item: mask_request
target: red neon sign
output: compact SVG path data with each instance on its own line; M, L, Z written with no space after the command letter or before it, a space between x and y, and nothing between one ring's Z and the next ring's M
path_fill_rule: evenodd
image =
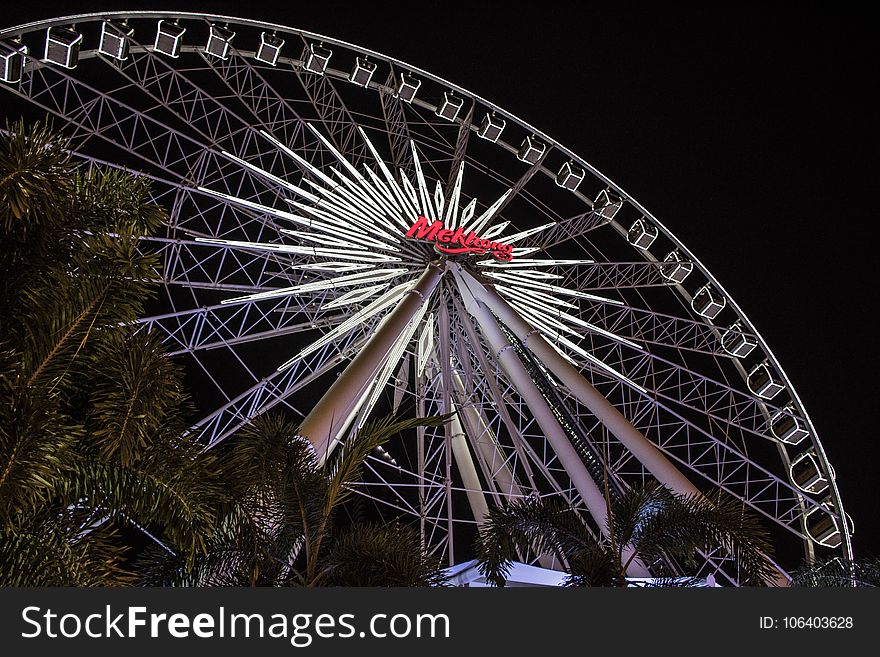
M443 222L438 220L431 223L429 219L420 215L406 233L407 237L421 240L434 241L435 249L440 252L450 254L471 253L482 255L489 251L497 260L507 262L513 259L512 249L511 245L480 238L472 230L466 234L461 226L454 230L445 228Z

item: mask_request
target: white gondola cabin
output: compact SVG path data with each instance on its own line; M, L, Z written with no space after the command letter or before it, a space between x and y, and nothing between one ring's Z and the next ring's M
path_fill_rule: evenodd
M219 27L211 24L210 28L208 41L205 48L205 53L222 60L226 60L228 56L235 33L225 28Z
M503 119L491 114L487 113L484 117L482 122L477 132L478 136L492 142L497 142L507 124Z
M364 87L368 86L377 68L377 64L366 59L366 58L356 57L355 64L350 74L349 81L359 86Z
M77 64L82 40L82 35L70 28L64 27L53 27L48 29L45 47L44 60L69 69L75 68Z
M464 100L456 96L450 92L444 92L443 99L437 108L436 113L437 116L451 122L455 120L464 104Z
M714 319L724 308L726 304L726 299L713 289L710 284L706 284L697 291L692 298L691 305L693 310L699 315L708 319Z
M791 481L801 490L807 493L815 495L822 494L828 489L830 482L821 469L814 453L809 450L800 455L791 462L790 470Z
M518 159L532 165L536 164L542 157L546 149L546 145L538 141L531 136L527 136L523 142L517 154Z
M609 221L613 219L622 206L622 200L611 196L607 190L601 190L593 202L593 212L601 216L605 219Z
M176 23L163 20L158 21L156 40L155 38L154 50L173 58L179 57L182 45L182 41L186 28L182 27Z
M130 48L130 38L135 31L129 25L123 22L111 21L103 21L99 45L99 53L120 61L126 60L128 56Z
M311 44L307 44L302 52L303 69L316 74L323 75L328 65L330 59L332 55L332 51L321 44L317 45Z
M256 59L272 66L276 65L285 41L275 34L268 34L262 31L260 45L255 55Z
M798 417L797 412L792 404L787 404L784 408L779 410L771 417L770 424L771 430L774 436L784 443L794 445L798 445L809 436L809 432L805 427L803 421Z
M401 100L408 103L412 103L421 84L421 80L415 78L408 74L403 74L400 79L397 90L397 97Z
M0 81L7 83L17 83L21 81L24 67L24 63L28 50L26 46L16 41L5 40L0 42Z
M721 345L725 352L731 355L739 358L743 358L752 352L758 343L757 339L753 336L746 333L743 328L741 322L737 321L732 325L722 334Z
M693 263L689 262L685 262L680 254L676 249L666 255L661 266L661 274L668 280L674 283L682 283L693 270Z
M645 250L649 249L659 235L659 229L645 220L645 218L639 218L631 226L628 232L627 237L628 242L639 249Z
M556 185L572 191L576 190L579 185L585 177L585 171L571 162L565 162L556 175Z
M753 368L750 372L747 379L748 386L751 391L760 397L766 399L771 399L784 389L784 385L778 380L769 363L764 361Z
M842 543L841 520L833 511L833 504L829 497L821 505L813 507L805 516L805 521L807 532L811 539L820 545L830 548L838 548ZM851 536L854 532L854 526L850 516L845 514L847 527Z

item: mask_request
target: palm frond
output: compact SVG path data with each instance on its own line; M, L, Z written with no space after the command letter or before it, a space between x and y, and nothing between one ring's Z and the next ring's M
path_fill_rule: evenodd
M151 235L167 221L166 211L152 201L148 179L110 168L92 168L87 174L79 173L76 180L77 190L73 198L75 215L78 229L94 233L117 234L121 231L128 232L138 235Z
M307 537L306 553L310 552L312 546L322 538L327 516L326 505L328 483L311 443L296 434L296 426L281 415L267 414L258 418L227 443L222 461L224 471L229 473L228 483L235 492L239 508L249 508L255 500L271 500L282 515L276 522ZM250 513L258 513L257 508Z
M21 120L11 124L7 122L6 133L0 140L0 220L5 231L11 232L15 223L21 226L22 232L27 235L29 222L24 220L36 216L51 219L57 207L66 205L73 189L72 173L74 166L67 151L68 145L67 140L45 123L35 123L29 129Z
M655 481L649 481L644 484L634 486L623 492L613 505L612 512L609 517L609 526L613 527L618 557L622 556L624 548L638 544L643 530L649 523L652 517L673 503L673 493L669 490Z
M119 568L128 538L112 532L116 522L161 529L188 561L201 552L217 518L216 501L226 499L218 482L216 457L201 457L182 437L185 404L180 373L162 353L160 341L128 328L152 293L159 259L144 249L139 238L156 230L164 220L164 211L152 202L146 179L114 170L81 170L70 161L65 140L41 124L29 129L19 122L0 138L0 329L0 528L33 562L52 541L40 528L54 522L57 573L75 573L71 560L77 555L98 574ZM53 581L92 581L58 575Z
M586 547L567 557L567 570L568 574L563 585L567 587L605 587L626 585L626 580L621 574L621 566L619 556L606 544L594 544Z
M761 586L772 582L776 574L775 568L768 558L773 553L767 532L754 514L748 511L741 501L720 493L712 498L700 495L681 496L673 495L669 503L647 518L637 533L634 542L641 556L647 561L665 558L676 559L691 567L696 563L697 551L721 547L737 564L741 585Z
M354 438L340 446L326 465L326 475L328 482L327 508L328 512L346 499L350 492L347 485L360 479L363 462L372 451L387 442L391 437L404 431L418 427L433 427L440 426L449 421L451 414L446 415L400 420L390 416L368 421L357 432Z
M326 586L387 587L420 587L444 585L448 580L440 560L427 554L422 547L418 532L410 527L394 523L389 525L364 524L355 525L335 536L333 543L324 561L323 568L326 575L319 583Z
M135 562L134 570L137 574L137 585L151 587L194 587L200 585L197 573L198 559L192 568L188 568L184 558L157 545L151 543L139 555Z
M633 585L643 588L686 588L701 587L705 586L705 580L699 578L686 576L680 577L665 576L654 578L648 581L638 583Z
M76 458L74 446L82 436L82 428L74 424L69 424L59 411L57 404L38 393L30 394L18 387L9 377L3 376L0 380L0 527L10 531L18 524L20 516L31 514L46 506L56 493L58 484Z
M122 329L107 332L90 357L93 374L90 381L90 396L89 414L86 426L89 432L89 448L97 450L102 460L117 459L124 466L131 466L140 461L151 446L163 433L155 429L167 423L168 417L175 414L186 398L182 388L182 375L178 367L165 354L157 337L144 332L132 334ZM168 445L162 444L162 452L167 451Z
M48 270L20 291L20 300L15 323L11 328L14 338L22 344L22 372L28 386L44 385L52 390L76 380L75 374L87 374L89 346L107 329L132 322L143 310L144 301L148 296L156 261L138 254L134 238L130 236L95 236L88 238L89 252L74 254L70 269L56 267Z
M212 501L213 488L181 473L159 473L124 467L118 464L94 462L83 462L77 466L63 482L62 497L72 503L102 511L111 519L116 518L123 522L130 520L141 526L161 528L163 536L190 561L203 552L216 523L215 511ZM171 474L165 478L161 474Z
M208 554L197 562L197 568L203 581L220 582L232 576L247 584L286 583L293 575L293 566L302 548L304 559L310 558L313 546L319 545L325 534L327 481L313 448L309 442L296 434L296 427L280 414L267 414L254 420L221 448L218 463L231 493L232 505L224 507L220 528L208 545ZM211 560L221 555L224 559L217 565L211 565Z
M125 549L117 539L114 529L108 525L99 527L90 533L87 540L83 540L64 523L46 513L34 515L25 526L18 527L14 532L0 531L0 586L111 586L128 585L134 582L134 576L122 566Z
M578 514L553 498L525 498L511 503L505 507L498 507L490 509L485 522L479 533L476 549L480 572L494 585L503 586L512 561L519 552L526 553L549 554L565 558L593 551L597 543Z
M238 433L220 447L222 465L226 473L227 483L246 494L253 489L278 488L289 477L291 472L299 473L314 472L318 470L318 460L310 443L298 436L296 425L279 413L266 413L252 420Z
M189 565L182 556L157 548L150 548L137 563L141 586L277 586L290 579L292 570L291 555L302 542L302 535L296 528L284 524L282 511L276 502L254 498L228 511L214 534L208 542L206 551L196 556Z

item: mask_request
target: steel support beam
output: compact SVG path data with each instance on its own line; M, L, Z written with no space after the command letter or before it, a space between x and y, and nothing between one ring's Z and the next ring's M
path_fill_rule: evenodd
M473 459L467 444L465 431L458 414L459 409L453 406L457 412L453 415L449 424L451 433L451 448L455 463L463 484L470 507L478 526L482 526L489 510Z
M485 466L489 476L493 479L501 497L511 499L523 498L525 494L507 464L507 459L493 431L484 420L478 410L471 404L459 403L457 407L467 429L467 434L470 438L474 449ZM466 399L467 395L461 377L457 372L453 372L453 380L456 387L455 391L461 399Z
M470 438L471 445L480 462L487 480L491 487L490 479L494 481L495 488L499 490L499 496L511 500L522 499L525 495L507 464L502 450L493 432L479 412L473 405L455 406L458 412L453 420L461 425L459 416L467 428L462 428L463 438ZM471 490L466 482L469 501L478 525L482 527L487 511L485 495L479 490L480 499L470 500ZM538 561L543 568L556 569L559 565L554 556L547 554L539 554ZM457 372L453 372L457 393L465 397L463 384ZM463 481L470 480L471 474L466 476L459 463L459 468ZM466 456L470 459L470 452L466 450ZM478 482L475 471L472 476ZM474 468L472 459L469 467ZM466 443L461 446L467 450ZM453 443L454 451L457 444Z
M431 263L426 268L421 277L384 320L382 324L333 384L300 425L300 433L310 440L322 458L329 454L362 398L374 375L401 334L423 304L427 302L445 272L445 267Z

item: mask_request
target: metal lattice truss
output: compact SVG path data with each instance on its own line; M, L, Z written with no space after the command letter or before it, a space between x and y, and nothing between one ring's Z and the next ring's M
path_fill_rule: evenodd
M2 88L61 121L75 153L90 165L128 169L152 179L155 199L170 211L166 232L142 243L160 255L162 297L138 323L159 334L204 385L203 417L190 432L209 446L224 440L252 418L278 406L314 427L318 399L346 410L325 439L328 450L380 411L424 415L455 412L454 420L442 427L419 429L369 459L368 475L356 489L385 515L414 517L427 545L454 563L491 507L522 496L558 496L591 518L591 531L602 532L603 519L593 497L597 459L605 459L616 491L651 475L684 492L724 489L764 516L781 543L813 553L816 544L850 552L848 526L831 469L811 422L784 372L756 330L712 275L663 225L613 183L563 146L478 96L395 60L328 38L252 21L235 21L236 40L217 53L186 37L172 57L154 41L156 19L175 19L193 35L220 19L201 15L142 13L77 17L76 26L88 37L72 66L39 58L47 30L71 25L69 18L0 33L0 45L28 44L22 73ZM105 20L133 25L122 59L104 46ZM717 550L706 553L700 575L719 574L737 581L728 556ZM267 33L279 34L287 45L274 61L262 51ZM621 418L610 423L596 405L612 408ZM343 396L336 379L358 383Z

